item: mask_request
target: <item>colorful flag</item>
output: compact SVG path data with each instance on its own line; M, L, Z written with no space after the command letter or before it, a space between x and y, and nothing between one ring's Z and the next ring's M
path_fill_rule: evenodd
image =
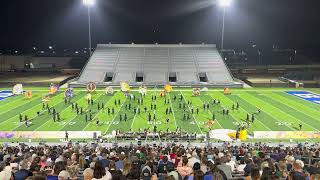
M51 83L50 87L49 88L49 94L54 94L59 90L59 86L55 84Z
M130 87L128 83L124 82L122 82L120 83L121 91L125 92L130 91Z
M14 85L12 92L14 95L18 95L23 94L23 88L22 84L18 84Z

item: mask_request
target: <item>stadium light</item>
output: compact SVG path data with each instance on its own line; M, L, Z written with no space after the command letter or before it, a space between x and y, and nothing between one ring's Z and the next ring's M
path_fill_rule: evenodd
M223 7L229 7L231 5L232 1L233 0L219 0L219 5Z
M87 6L93 6L95 4L95 0L83 0L83 4Z
M221 45L221 50L225 49L224 48L224 38L225 24L225 20L226 8L230 6L232 2L232 0L218 0L219 5L222 7L223 7L223 17L222 30Z
M92 54L91 41L91 22L90 11L90 7L94 5L95 4L95 0L83 0L83 3L86 7L87 5L88 13L88 34L89 38L88 36L89 42L89 56L90 58Z

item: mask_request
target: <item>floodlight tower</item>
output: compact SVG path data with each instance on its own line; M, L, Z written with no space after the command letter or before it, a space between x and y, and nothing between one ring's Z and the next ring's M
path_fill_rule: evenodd
M223 16L222 29L221 46L221 50L223 50L224 46L224 39L225 23L225 16L227 7L229 7L231 5L232 1L233 0L218 0L219 5L223 8Z
M90 7L94 5L95 4L95 0L83 0L83 3L86 7L87 5L88 13L88 34L89 38L88 36L89 42L89 56L90 58L92 54L91 41L92 43L91 38L91 20L90 11Z

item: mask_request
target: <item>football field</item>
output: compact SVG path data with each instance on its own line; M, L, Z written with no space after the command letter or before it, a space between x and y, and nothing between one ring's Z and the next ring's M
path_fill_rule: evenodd
M222 90L214 89L210 89L206 92L201 92L200 96L192 96L192 88L180 89L175 89L164 97L160 97L160 89L149 88L146 96L142 97L143 101L139 103L138 100L141 96L138 91L130 91L135 98L126 97L123 92L115 90L113 95L106 95L103 89L92 93L93 105L87 103L85 89L74 89L74 95L71 100L71 103L65 103L63 90L54 95L51 95L48 106L60 114L60 121L54 121L53 117L43 105L42 98L48 94L47 89L32 89L33 95L31 99L26 99L23 95L6 97L5 95L0 96L0 131L101 131L103 134L118 130L125 132L142 130L148 128L152 131L155 124L158 130L167 131L167 130L174 131L178 128L182 128L185 132L203 134L207 132L211 129L235 129L242 124L246 124L247 113L250 117L250 125L248 129L250 133L254 131L293 131L298 130L301 123L303 131L320 131L320 106L317 97L318 90L307 91L302 89L297 91L296 89L233 89L231 95L224 95ZM24 117L26 114L30 120L28 128L24 122L20 122L20 114ZM78 115L72 107L72 103L77 104L79 108L83 108L83 113ZM225 115L222 113L223 109L229 109L229 114ZM231 106L239 104L239 108L233 110ZM208 104L209 108L203 110L203 104ZM114 113L108 113L108 108L114 109ZM252 124L251 117L253 113L256 116ZM207 122L212 120L214 114L215 120L212 124ZM215 99L221 103L213 103ZM89 113L93 118L89 121ZM152 117L149 122L149 112ZM173 113L168 113L170 108ZM299 92L305 95L299 96ZM128 116L125 121L124 115ZM199 110L198 114L196 111L197 107ZM165 122L168 117L169 122ZM97 126L97 120L100 120ZM260 108L261 112L257 113ZM100 107L104 104L104 108ZM158 98L151 98L154 96ZM129 103L131 107L129 110ZM86 122L86 115L88 119Z

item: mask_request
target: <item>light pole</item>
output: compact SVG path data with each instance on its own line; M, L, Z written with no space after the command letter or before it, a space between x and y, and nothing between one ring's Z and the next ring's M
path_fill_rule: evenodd
M225 20L226 8L229 7L232 1L233 0L219 0L219 4L223 9L223 18L222 27L221 42L221 50L223 50L224 46L224 38L225 24Z
M83 0L83 3L86 7L87 5L88 15L88 31L89 47L89 56L90 58L92 54L91 41L92 43L91 38L91 20L90 11L90 7L94 5L95 4L95 0Z

